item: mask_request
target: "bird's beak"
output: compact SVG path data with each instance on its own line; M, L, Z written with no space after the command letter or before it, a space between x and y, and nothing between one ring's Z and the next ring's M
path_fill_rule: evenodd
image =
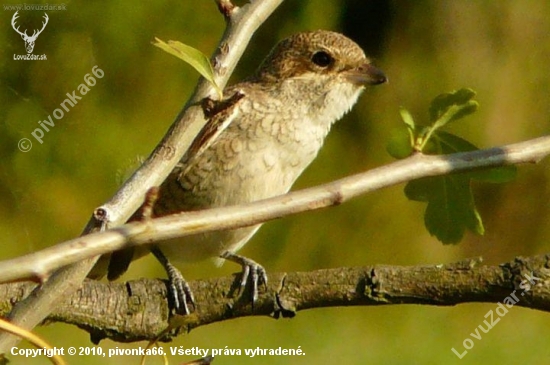
M387 82L387 78L383 72L377 68L370 64L366 63L356 68L349 70L346 74L346 78L351 82L359 86L370 85L376 85L381 84Z

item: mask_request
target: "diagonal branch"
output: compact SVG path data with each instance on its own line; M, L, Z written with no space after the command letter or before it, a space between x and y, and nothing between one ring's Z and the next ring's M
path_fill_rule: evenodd
M139 206L149 187L160 185L186 151L194 138L205 124L199 101L209 95L214 95L213 89L206 81L201 79L193 95L177 117L167 134L144 163L121 188L111 200L96 210L85 229L84 235L106 225L112 227L123 224ZM251 0L251 2L241 7L234 7L224 12L227 22L227 27L219 46L212 57L216 82L223 89L254 32L279 5L284 0ZM69 295L79 287L97 259L95 257L59 270L44 284L36 289L26 300L21 302L8 316L11 321L30 330L54 309L59 298ZM0 333L0 354L10 348L18 341L15 337ZM228 1L223 1L227 8Z
M44 280L54 269L100 254L130 246L148 244L157 241L212 231L248 226L289 215L342 203L361 194L423 177L441 175L482 168L539 161L550 153L550 135L510 145L478 151L439 156L417 154L409 158L323 185L248 204L200 211L187 212L143 222L134 222L108 231L80 237L34 253L10 260L0 262L0 282L27 279Z

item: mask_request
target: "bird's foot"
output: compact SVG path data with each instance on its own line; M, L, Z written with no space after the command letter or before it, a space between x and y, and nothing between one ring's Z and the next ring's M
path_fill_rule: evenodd
M169 280L168 293L174 309L176 314L183 315L187 315L191 313L189 306L189 304L195 306L194 298L193 294L187 282L183 277L180 271L174 267L175 271L171 274L169 274Z
M253 306L258 300L258 288L262 283L267 289L267 275L265 269L258 263L248 258L226 251L219 257L234 262L242 266L242 270L239 293L243 292L248 282L252 284L251 296Z
M189 304L195 306L194 296L187 282L179 270L171 264L161 251L157 248L153 248L151 251L165 269L167 273L169 281L168 290L168 298L170 303L172 304L176 314L181 315L187 315L191 313Z

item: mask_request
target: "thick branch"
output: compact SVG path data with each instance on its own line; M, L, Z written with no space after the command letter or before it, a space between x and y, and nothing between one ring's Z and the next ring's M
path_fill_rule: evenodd
M348 177L320 186L249 204L192 212L188 212L144 222L135 222L104 232L77 238L16 259L0 262L0 282L27 279L44 279L56 268L94 256L132 245L146 244L156 241L211 231L235 228L252 225L285 216L341 203L359 195L389 186L427 176L441 175L478 168L538 161L550 153L550 137L543 137L533 140L491 149L441 156L416 155L363 173Z
M475 302L483 302L511 304L550 312L550 273L547 268L549 261L549 255L540 255L528 258L517 258L511 262L496 266L479 266L480 259L465 261L447 265L415 266L376 266L330 269L299 273L281 273L269 275L269 287L263 292L254 308L250 306L248 292L239 297L235 291L235 277L224 277L190 283L196 299L196 311L189 316L173 318L170 326L165 282L158 280L144 280L106 284L89 280L71 297L66 299L47 320L74 324L90 332L94 342L107 338L124 342L157 339L168 340L178 332L229 319L256 315L292 317L300 310L324 307L385 305L394 304L418 304L444 306ZM11 303L25 296L32 288L32 283L0 284L1 315L10 309ZM166 330L180 325L179 330Z
M145 162L120 189L110 201L96 210L83 233L89 233L106 223L110 226L116 226L124 223L139 206L149 187L160 185L186 151L193 140L205 123L198 101L209 95L214 93L211 86L202 79L197 86L193 95L178 116L167 134ZM225 14L228 25L219 46L212 58L217 84L223 89L254 32L280 4L283 0L254 0L240 8L234 7ZM13 310L9 317L11 321L27 329L31 329L56 307L57 299L68 295L78 288L97 259L96 257L64 268L55 273L44 285L33 292L29 297ZM15 344L18 340L11 336L0 334L0 353L4 352Z

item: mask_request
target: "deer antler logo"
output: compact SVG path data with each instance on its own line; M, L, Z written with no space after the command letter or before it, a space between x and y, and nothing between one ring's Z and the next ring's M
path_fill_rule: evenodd
M31 54L34 48L35 42L39 34L43 31L47 24L49 19L47 14L44 15L45 21L42 27L39 31L34 30L32 36L26 34L27 29L23 32L19 31L19 27L16 28L16 20L18 17L18 10L13 16L11 23L13 28L16 32L20 34L25 43L25 46L27 53Z

